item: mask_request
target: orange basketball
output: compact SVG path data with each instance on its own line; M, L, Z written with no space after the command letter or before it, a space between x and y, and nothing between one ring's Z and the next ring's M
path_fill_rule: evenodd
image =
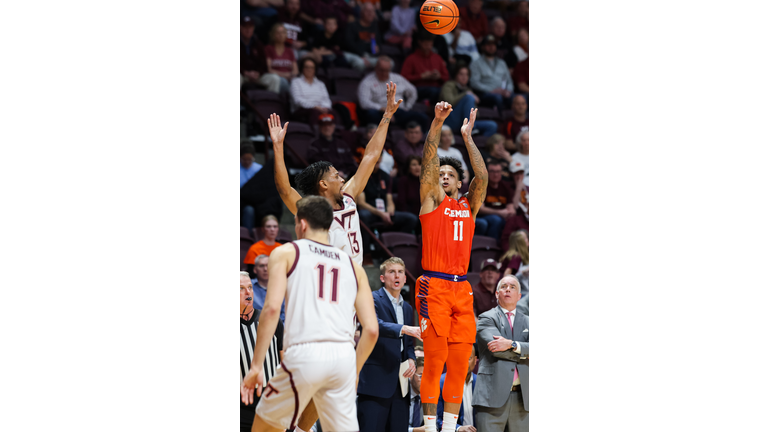
M441 35L451 32L456 26L459 20L459 10L455 3L451 0L426 0L420 8L420 21L427 31L434 34Z

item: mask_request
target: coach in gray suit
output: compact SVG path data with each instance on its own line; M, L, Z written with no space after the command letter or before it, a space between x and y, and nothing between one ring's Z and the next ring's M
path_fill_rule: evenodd
M506 276L499 281L496 290L498 306L480 315L477 322L477 342L480 360L476 384L472 398L477 414L475 421L478 432L505 431L511 432L528 431L528 393L529 381L528 366L529 342L528 317L516 310L516 305L521 296L520 282L513 276Z

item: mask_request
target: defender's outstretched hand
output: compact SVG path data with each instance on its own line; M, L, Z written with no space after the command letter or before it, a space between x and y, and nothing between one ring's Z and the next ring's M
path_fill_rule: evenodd
M395 101L396 89L396 84L390 81L390 83L386 84L387 90L387 104L386 108L385 115L392 116L394 115L403 99L399 99L396 103Z
M469 119L464 118L464 122L461 128L461 133L463 137L471 136L473 130L477 112L477 107L470 110L470 115Z
M435 119L443 121L447 118L452 111L452 105L445 102L438 102L435 108Z
M281 124L279 116L273 113L270 116L268 120L268 125L270 136L273 142L273 145L282 145L284 139L287 132L287 127L290 122L286 122L284 126L281 128Z

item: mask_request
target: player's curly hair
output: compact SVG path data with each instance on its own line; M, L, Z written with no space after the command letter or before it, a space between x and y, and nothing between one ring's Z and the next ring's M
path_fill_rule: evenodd
M455 158L449 157L439 157L439 166L448 165L452 167L457 171L458 181L463 181L464 175L464 170L462 169L461 162Z
M319 195L318 183L333 165L329 162L325 161L319 161L314 163L313 163L299 173L295 178L297 189L302 196Z

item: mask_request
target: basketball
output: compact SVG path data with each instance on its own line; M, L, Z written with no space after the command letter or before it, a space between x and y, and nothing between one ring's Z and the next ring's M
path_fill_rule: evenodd
M420 9L420 20L425 29L431 33L438 35L442 35L451 32L457 26L459 19L459 10L455 3L451 0L429 0L424 2Z

